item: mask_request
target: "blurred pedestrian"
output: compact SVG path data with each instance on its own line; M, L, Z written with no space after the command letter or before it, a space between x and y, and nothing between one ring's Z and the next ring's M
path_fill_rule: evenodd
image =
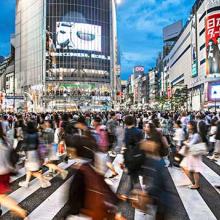
M38 150L39 144L39 140L38 133L36 128L36 124L32 121L30 121L27 123L27 127L24 139L24 149L26 156L25 166L26 170L26 180L22 182L19 183L19 186L24 187L28 187L31 179L31 176L33 176L39 179L40 183L40 185L42 188L46 188L52 185L51 184L51 183L43 177L42 173L40 171L39 173L42 164L41 163Z
M16 201L7 195L10 191L10 183L9 185L10 179L10 174L13 170L13 168L10 161L10 155L11 151L5 136L2 126L1 122L0 125L0 205L5 207L12 211L14 214L21 218L25 219L27 215L27 211L17 205ZM0 211L0 216L1 214L1 209Z

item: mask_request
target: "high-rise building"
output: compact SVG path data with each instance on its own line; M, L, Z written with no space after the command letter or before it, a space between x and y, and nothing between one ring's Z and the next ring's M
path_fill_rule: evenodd
M15 73L20 94L26 94L30 104L36 111L40 106L50 110L59 110L63 109L72 110L80 106L82 108L93 108L105 105L111 105L112 100L116 95L118 68L117 34L116 17L116 5L115 0L17 0L16 9L16 24Z

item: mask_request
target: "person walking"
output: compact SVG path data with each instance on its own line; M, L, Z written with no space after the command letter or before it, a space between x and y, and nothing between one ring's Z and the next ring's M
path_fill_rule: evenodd
M188 128L189 134L189 136L188 140L184 142L184 143L186 150L186 155L182 161L180 165L184 170L187 175L190 176L190 172L192 175L192 184L190 187L190 189L199 189L200 187L200 178L199 173L201 172L202 164L202 159L201 155L197 155L195 156L190 153L189 150L192 145L198 144L203 142L201 137L197 130L197 125L195 121L190 121L187 126Z
M32 121L30 121L27 123L27 127L26 132L24 136L24 149L26 156L25 166L26 170L26 180L22 182L19 182L19 186L24 187L28 187L32 176L36 177L40 181L40 185L42 188L46 188L52 185L51 184L51 183L43 177L43 176L39 171L41 167L41 162L40 160L38 151L39 143L38 133L35 125L36 123Z
M212 160L217 160L220 156L220 121L218 122L216 127L217 127L216 131L215 140L214 152L212 156L209 158Z
M13 168L10 162L10 146L9 146L5 135L3 131L2 125L0 122L0 205L5 207L12 211L15 215L21 218L26 219L27 213L27 211L22 208L18 205L17 205L16 201L7 195L10 191L10 183L9 185L10 179L10 174L13 170ZM2 212L0 208L0 216Z
M212 119L211 122L211 127L209 133L209 146L208 144L209 148L209 155L210 157L213 153L215 148L216 138L215 139L217 130L216 121L217 123L216 119Z
M46 146L48 154L47 159L49 160L44 163L44 166L48 167L50 171L50 175L52 175L52 176L57 173L61 176L62 179L66 179L67 175L68 175L68 171L65 170L56 165L56 161L60 160L59 159L59 157L57 155L57 148L53 146L54 142L54 131L52 128L52 122L50 121L45 121L45 128L44 128L42 136L43 136L44 143Z
M132 185L131 188L133 189L139 182L138 176L145 159L145 157L144 153L140 148L140 143L143 139L143 133L139 129L135 127L135 121L133 116L129 115L127 115L125 119L125 123L126 127L125 132L125 148L126 148L124 152L124 162L125 166L127 169L130 176Z
M178 152L180 150L183 144L183 142L185 139L185 133L182 127L181 122L182 121L178 120L174 123L174 128L175 130L174 134L173 139L175 143L175 146Z

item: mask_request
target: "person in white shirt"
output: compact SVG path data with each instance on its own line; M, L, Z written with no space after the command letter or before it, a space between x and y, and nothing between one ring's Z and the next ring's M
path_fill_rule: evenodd
M216 122L218 122L214 119L212 119L211 122L211 127L209 133L209 155L211 155L213 153L215 145L216 140L215 138L217 130L217 127Z
M181 121L179 120L177 120L174 124L175 131L173 139L175 142L176 147L178 151L182 146L183 142L185 139L185 132L184 132L182 127L181 125Z

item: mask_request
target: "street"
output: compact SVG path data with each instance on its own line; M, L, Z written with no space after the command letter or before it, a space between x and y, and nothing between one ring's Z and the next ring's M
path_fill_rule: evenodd
M220 185L220 159L214 163L205 157L203 159L203 170L201 174L201 185L198 191L189 189L186 185L191 183L189 179L179 168L173 167L166 168L166 183L168 191L172 198L171 208L168 213L167 220L198 220L196 219L205 220L214 220L220 218L220 211L219 207L220 201L220 190L215 187ZM29 188L19 187L17 183L25 179L25 171L22 167L19 171L19 175L12 178L11 183L12 192L9 195L17 201L20 205L28 210L30 220L53 220L61 220L66 208L65 205L67 201L68 187L73 177L74 179L74 173L70 168L74 161L70 160L68 164L61 162L59 166L69 171L69 174L66 180L62 180L57 177L50 178L52 185L50 188L45 189L41 189L36 179L32 179ZM120 193L124 193L129 187L129 176L121 171L119 164L121 161L122 157L120 154L113 160L113 164L120 175L108 181L107 181L115 192ZM130 203L121 203L119 206L119 210L130 220L148 220L150 217L131 207ZM3 213L2 220L17 219L11 216L7 209L3 208ZM44 174L45 176L48 172L47 170ZM106 176L110 175L107 171Z

